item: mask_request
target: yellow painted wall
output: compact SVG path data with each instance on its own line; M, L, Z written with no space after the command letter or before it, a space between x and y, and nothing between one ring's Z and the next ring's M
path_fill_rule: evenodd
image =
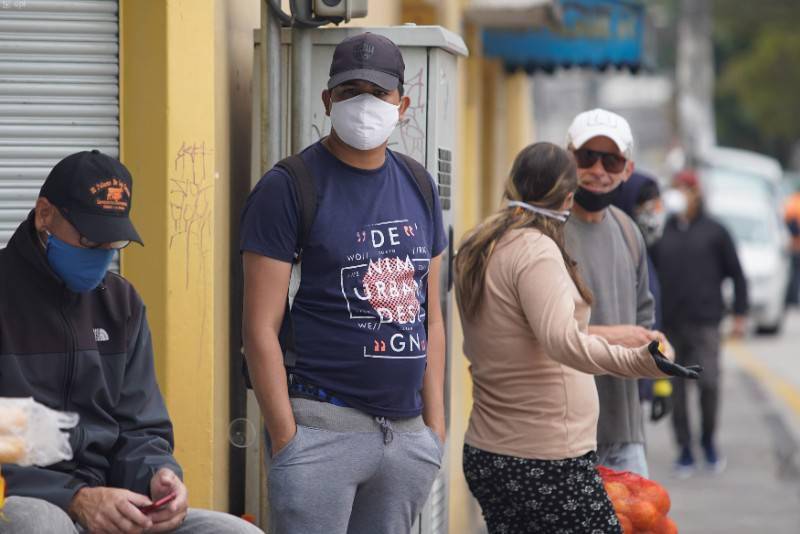
M482 191L481 213L485 215L496 210L499 204L506 172L505 161L507 139L508 135L506 119L507 113L507 94L506 80L501 63L495 60L483 59L483 74L482 78L483 90L481 111L483 115L483 128L481 133L483 137L482 148L484 152L481 181Z
M122 271L136 286L147 306L158 378L163 394L169 394L165 383L168 325L166 305L167 299L167 262L168 234L161 229L168 213L166 170L167 160L167 135L165 111L167 99L167 83L154 83L155 80L165 80L167 75L166 40L166 5L157 0L122 0L120 11L120 143L121 159L129 169L134 179L131 216L145 244L144 250L134 244L123 251L121 261Z
M535 141L533 110L532 78L523 71L519 71L507 77L506 87L507 97L506 116L505 120L507 127L507 141L505 158L506 164L506 175L513 161L517 154L521 149Z
M121 0L121 156L134 175L133 218L147 246L141 249L133 247L125 252L123 273L139 289L148 308L153 334L158 377L175 429L177 459L183 466L192 506L226 509L229 477L228 456L231 267L237 244L232 232L231 185L233 176L243 172L246 184L249 180L249 94L253 29L259 20L259 1L251 0Z
M368 11L368 16L364 18L351 20L346 26L359 26L363 27L374 26L388 26L400 24L404 21L401 20L401 0L383 0L377 1L373 0L369 2Z
M501 204L502 195L513 161L520 150L534 141L533 136L532 96L530 78L522 71L510 75L505 72L501 62L491 59L483 59L483 83L484 89L482 101L483 124L482 133L484 140L482 144L484 152L482 185L483 197L481 211L484 216L496 211Z

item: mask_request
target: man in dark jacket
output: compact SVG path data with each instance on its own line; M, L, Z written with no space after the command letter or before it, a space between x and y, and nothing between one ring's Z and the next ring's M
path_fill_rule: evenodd
M708 468L715 472L723 471L726 462L719 454L714 439L719 399L719 378L720 324L724 310L721 284L724 279L731 278L734 284L734 335L744 336L748 304L746 283L732 238L724 227L705 213L699 181L693 171L684 171L676 176L671 194L675 200L667 202L674 214L668 221L662 238L657 247L654 257L662 289L662 311L665 332L676 350L676 362L683 365L700 364L705 369L699 381L702 427L701 444ZM695 466L686 399L686 381L676 378L674 386L674 400L673 423L680 454L676 463L676 473L680 476L690 476Z
M651 259L653 248L661 238L666 220L666 215L660 195L660 190L656 179L639 171L634 171L630 178L620 186L620 191L613 203L635 221L645 241L648 265L649 287L654 299L655 315L654 330L662 330L661 289L656 270ZM671 395L672 387L669 379L638 379L640 400L650 403L650 420L655 421L660 420L671 412Z
M132 181L127 169L118 161L95 150L69 155L53 168L41 190L34 209L16 231L5 249L0 250L0 397L31 397L50 408L77 413L81 419L70 437L73 459L46 467L2 465L8 496L0 532L61 534L82 532L135 533L147 532L212 533L253 533L261 531L231 515L187 508L187 491L181 479L182 471L173 456L173 429L155 378L151 338L142 299L125 279L107 271L115 251L140 238L129 219ZM155 510L145 509L156 501L175 494L171 501Z

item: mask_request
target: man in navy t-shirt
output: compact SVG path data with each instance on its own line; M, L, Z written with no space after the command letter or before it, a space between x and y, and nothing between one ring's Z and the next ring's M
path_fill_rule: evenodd
M431 207L407 163L387 148L388 138L411 102L403 93L404 62L399 48L387 38L366 32L341 42L334 52L328 87L321 97L332 124L331 134L299 154L315 181L318 206L299 264L300 283L291 305L295 361L285 368L279 339L301 223L295 182L281 166L271 169L253 189L243 213L241 243L245 271L244 340L250 375L264 418L272 452L268 483L273 533L407 533L425 500L442 461L444 437L444 329L438 294L441 254L447 245L437 195L433 194Z

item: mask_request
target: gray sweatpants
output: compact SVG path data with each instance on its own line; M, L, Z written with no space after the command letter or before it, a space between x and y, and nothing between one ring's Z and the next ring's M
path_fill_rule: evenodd
M6 520L0 519L0 534L77 534L87 532L79 525L75 524L61 508L41 499L13 496L6 499L3 511ZM174 534L264 534L260 529L232 515L219 512L190 508L184 522L175 530L171 532Z
M305 399L292 399L292 407L298 427L296 436L269 461L268 487L270 510L271 534L408 534L415 518L424 504L441 464L443 453L442 444L419 416L407 419L383 420L369 416L357 410Z

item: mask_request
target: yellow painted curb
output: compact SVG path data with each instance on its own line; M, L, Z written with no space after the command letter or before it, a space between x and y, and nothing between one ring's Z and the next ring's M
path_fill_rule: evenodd
M796 415L800 416L800 389L799 389L763 364L747 347L740 342L729 342L725 346L736 362L740 367L757 379L786 403L786 404Z

